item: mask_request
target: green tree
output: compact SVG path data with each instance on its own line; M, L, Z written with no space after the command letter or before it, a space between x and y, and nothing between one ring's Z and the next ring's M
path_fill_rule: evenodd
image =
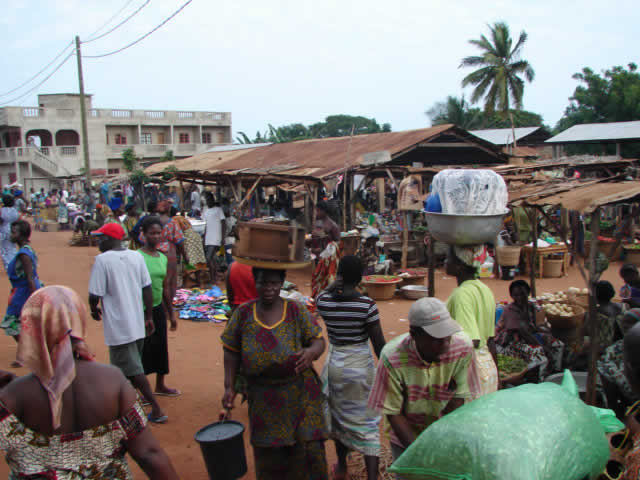
M517 41L514 46L508 25L504 22L498 22L489 27L491 34L491 42L485 35L481 35L480 39L469 40L469 43L481 50L481 55L464 57L459 67L472 67L477 69L465 77L462 82L462 87L475 86L470 101L474 104L484 98L484 109L487 114L492 114L496 110L511 118L511 126L514 127L513 115L509 115L512 108L521 110L525 83L521 76L530 82L534 79L535 73L528 61L521 58L521 51L528 38L526 31L521 32Z
M434 126L439 125L452 123L466 130L470 130L482 128L484 117L480 109L471 107L464 97L459 98L454 96L448 96L445 101L435 103L434 106L425 112Z
M520 127L528 127L539 126L544 127L550 130L544 123L544 119L540 114L524 110L512 110L509 111L510 119L507 119L501 114L496 112L488 116L484 115L483 122L484 128L511 128L511 118L513 118L513 126L517 128Z
M161 158L162 163L163 162L170 161L175 161L176 159L172 150L167 150L163 155Z
M135 154L134 148L128 148L123 150L121 156L122 156L124 168L129 172L135 171L138 167L138 159Z
M565 110L563 117L557 123L554 132L558 133L574 125L592 123L618 122L640 120L640 73L635 63L629 63L627 68L617 65L598 74L588 67L583 68L581 72L574 74L572 78L580 82L573 94L569 99L569 104ZM614 146L596 146L576 145L567 147L567 153L571 154L584 153L614 153ZM624 144L621 149L624 157L635 157L640 154L640 146Z

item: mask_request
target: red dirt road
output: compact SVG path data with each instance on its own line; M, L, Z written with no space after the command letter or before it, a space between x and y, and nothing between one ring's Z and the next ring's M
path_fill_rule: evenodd
M220 410L223 391L222 351L219 338L224 328L223 324L198 323L181 319L177 332L169 332L169 341L171 373L167 378L168 385L181 390L182 396L175 398L160 397L160 402L169 416L169 423L150 427L172 460L181 478L197 480L208 478L199 447L193 438L198 429L216 420ZM44 233L34 231L31 242L39 257L39 271L41 279L46 285L61 284L73 288L85 299L88 294L88 281L93 259L98 253L97 247L68 247L69 232ZM384 333L389 339L408 330L407 315L411 302L397 297L393 300L379 303ZM577 269L572 269L569 277L538 280L538 293L565 290L570 286L585 287L584 283ZM101 362L108 362L108 355L103 336L102 326L90 318L88 342ZM2 334L0 338L0 369L9 370L9 365L15 357L16 347L12 339ZM455 286L455 280L438 271L436 275L436 295L444 301ZM295 282L303 293L309 294L311 273L309 269L290 273L288 280ZM486 282L492 289L497 301L508 300L508 282L489 278ZM618 275L618 265L613 265L604 276L618 289L622 283ZM247 433L245 439L249 468L246 479L254 478L252 454ZM234 418L248 426L246 405L234 410ZM10 288L4 271L0 276L0 291L5 291L7 299ZM335 460L334 446L327 441L327 451L330 466ZM146 478L134 461L130 462L136 478ZM5 462L0 462L0 477L8 477L8 468ZM316 363L316 369L320 371L324 361L324 357ZM17 374L25 374L24 369L17 369Z

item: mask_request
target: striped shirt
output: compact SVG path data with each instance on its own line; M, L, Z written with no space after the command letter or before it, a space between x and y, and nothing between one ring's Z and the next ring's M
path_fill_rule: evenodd
M375 381L369 397L369 408L382 414L385 420L385 430L390 433L390 441L399 446L403 446L389 425L386 416L402 415L407 418L416 437L441 416L443 410L452 398L471 398L468 379L473 352L473 345L468 335L463 332L458 332L453 335L447 348L436 362L427 363L421 358L409 333L397 337L386 344L381 353L377 368Z
M370 340L367 331L367 326L380 321L379 314L375 301L368 297L364 296L346 300L336 300L331 293L324 292L318 296L316 302L317 310L325 322L330 342L334 345L340 345L362 343Z

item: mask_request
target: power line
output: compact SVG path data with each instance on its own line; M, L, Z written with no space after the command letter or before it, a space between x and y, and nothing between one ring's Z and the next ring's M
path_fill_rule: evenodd
M90 43L94 41L98 40L108 35L123 25L141 11L145 6L149 4L151 0L146 0L139 8L126 18L115 26L104 33L94 38L90 38L90 39L81 43L85 44Z
M0 106L5 106L23 98L38 88L43 84L57 72L75 53L75 51L71 51L64 59L63 61L59 63L55 69L51 72L40 82L32 88L23 94L10 100L7 102L0 104Z
M143 40L156 31L168 22L184 9L188 5L194 0L188 0L177 10L170 16L168 17L161 23L153 29L141 37L134 41L114 51L99 55L83 55L84 58L99 58L108 56L116 54L125 50L133 46Z
M95 35L107 25L123 11L134 1L132 0L128 0L126 4L122 7L111 17L97 29L92 33L88 36L90 39Z
M65 46L63 50L58 53L55 58L44 67L40 71L30 78L18 86L13 89L6 92L0 94L0 98L6 96L20 89L35 79L39 76L45 71L57 60L64 54L73 43L74 42L70 42L69 44Z

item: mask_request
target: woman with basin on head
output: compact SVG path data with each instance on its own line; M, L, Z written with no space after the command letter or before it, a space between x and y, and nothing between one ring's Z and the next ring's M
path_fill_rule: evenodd
M237 392L236 387L240 365L246 380L251 438L255 461L257 480L324 480L328 478L324 443L327 437L324 413L326 404L320 380L311 365L323 353L325 344L320 326L313 322L307 309L299 303L282 299L279 293L285 278L285 270L253 269L258 299L240 305L234 312L221 337L224 349L224 379L225 391L222 403L225 409L232 410Z

